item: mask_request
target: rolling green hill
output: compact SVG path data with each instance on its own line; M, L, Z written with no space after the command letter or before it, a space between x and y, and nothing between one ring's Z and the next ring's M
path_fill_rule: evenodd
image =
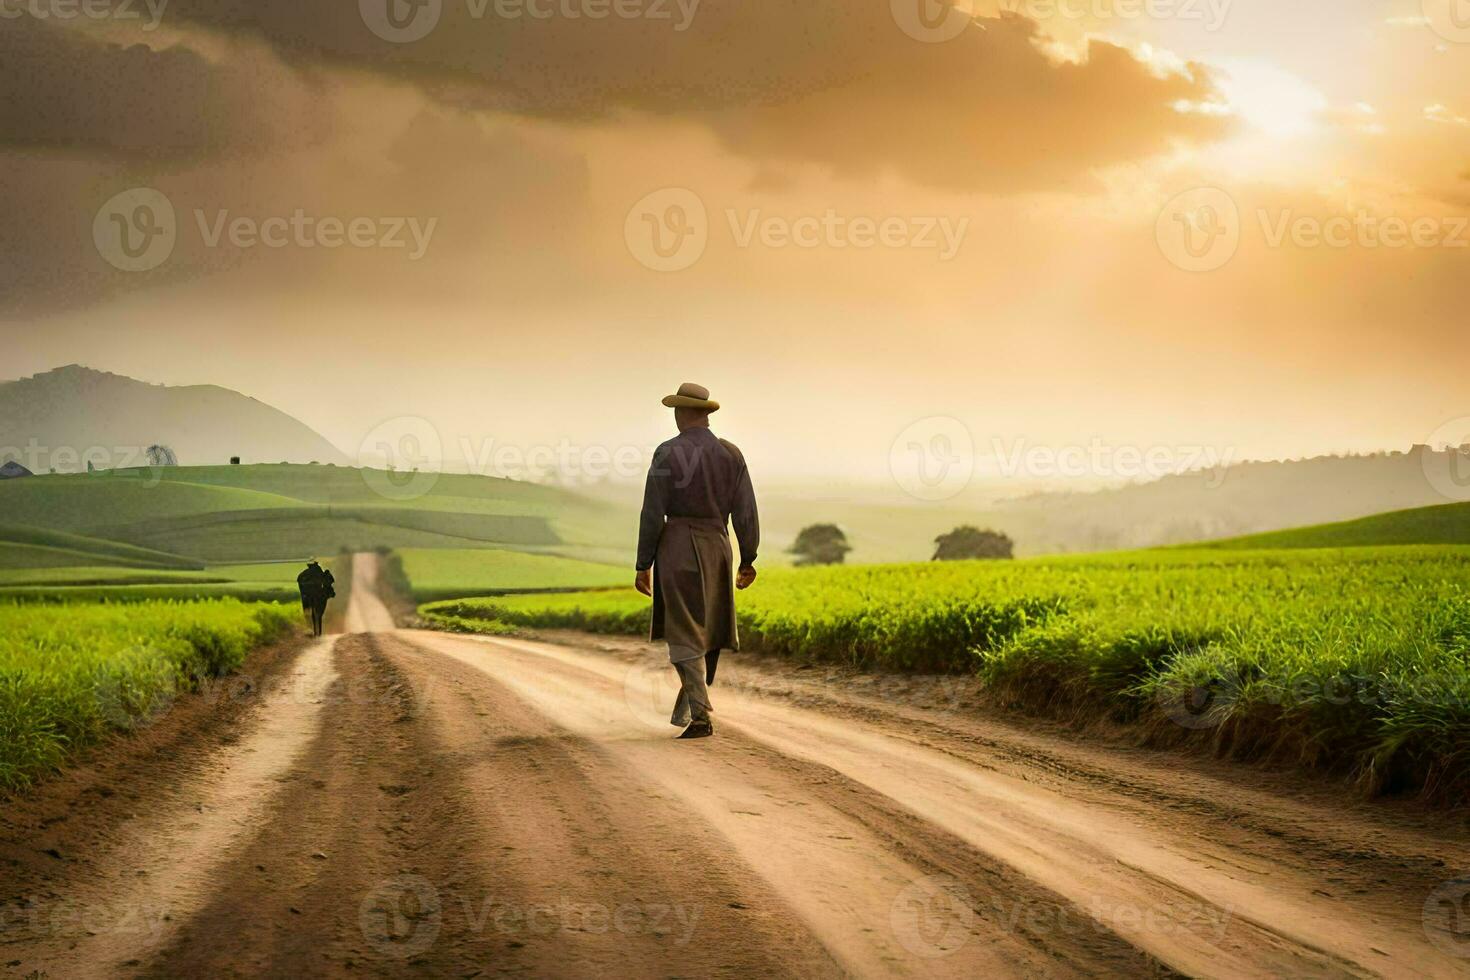
M313 464L262 464L241 466L167 467L32 477L0 484L0 514L31 531L10 541L0 534L0 567L91 567L117 565L196 568L202 564L283 560L377 548L506 549L608 559L623 565L632 545L633 521L615 506L545 485L459 474L439 474L423 492L402 500L400 490L414 475Z
M120 471L89 475L50 475L0 483L0 508L9 523L66 531L199 514L298 506L300 502L284 496L245 489L202 485L154 478L146 471Z
M29 567L57 567L68 565L120 566L142 568L179 569L198 569L198 563L177 555L118 542L41 528L18 525L0 524L0 567L22 568Z
M347 550L370 550L377 547L483 548L496 546L553 545L560 541L543 516L492 515L399 509L316 506L234 511L154 518L147 521L89 529L97 536L160 548L210 561L267 561Z
M1470 545L1470 502L1388 512L1350 521L1309 526L1204 543L1188 547L1223 549L1337 548L1388 545Z

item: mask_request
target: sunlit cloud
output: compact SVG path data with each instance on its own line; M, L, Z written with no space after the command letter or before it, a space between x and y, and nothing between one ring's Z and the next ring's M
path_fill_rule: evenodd
M1431 122L1442 124L1458 126L1470 126L1470 118L1455 113L1443 104L1433 104L1424 108L1424 118Z
M1328 108L1328 100L1320 91L1290 72L1273 65L1253 60L1231 60L1224 65L1218 84L1227 102L1238 116L1251 128L1274 138L1292 138L1310 133L1318 124L1320 115Z
M170 0L168 21L146 38L17 21L0 36L0 83L11 95L0 131L8 260L0 271L0 328L27 332L16 374L95 359L150 378L157 358L177 381L196 378L200 324L218 358L258 367L238 383L280 397L314 376L265 355L316 331L355 338L332 353L380 382L469 418L511 418L534 393L548 349L585 352L596 368L569 361L565 372L578 387L665 386L666 347L688 375L730 391L735 378L803 377L841 365L843 383L881 392L885 408L862 407L835 457L853 458L864 430L889 425L895 412L976 411L990 424L1073 426L1079 404L1100 405L1086 420L1104 429L1146 416L1198 437L1198 368L1217 364L1256 409L1218 395L1219 432L1255 455L1302 450L1278 425L1282 413L1308 414L1342 446L1358 436L1362 378L1376 394L1369 423L1410 443L1464 403L1463 250L1270 246L1266 231L1368 211L1443 221L1470 208L1469 44L1449 43L1437 14L1384 21L1389 9L1229 0L1219 29L1188 19L1060 16L1040 0L983 0L955 37L925 39L901 16L925 3L703 4L686 32L641 23L502 21L493 5L445 3L443 22L418 43L390 44L329 0ZM207 243L198 214L263 221L301 209L317 217L438 220L431 250L412 263L382 249L237 249ZM122 272L99 253L92 229L107 200L137 185L164 193L178 212L180 238L168 261L149 273ZM1239 254L1209 275L1176 269L1158 241L1158 219L1173 198L1215 188L1239 208ZM943 262L933 249L774 244L738 229L817 221L967 224L962 246ZM700 200L704 249L688 268L666 273L644 265L627 225L639 202L674 188ZM400 339L410 323L431 369L385 378L371 358ZM346 384L320 412L351 442L356 418L381 407ZM1264 362L1278 365L1281 386L1264 397L1248 381ZM782 413L826 406L793 383ZM977 366L996 363L1011 382L974 384ZM571 406L547 428L583 425ZM953 406L933 406L936 390L956 392Z
M1371 136L1381 136L1387 132L1387 128L1382 122L1377 108L1369 102L1359 101L1346 108L1334 107L1325 111L1322 118L1345 130Z

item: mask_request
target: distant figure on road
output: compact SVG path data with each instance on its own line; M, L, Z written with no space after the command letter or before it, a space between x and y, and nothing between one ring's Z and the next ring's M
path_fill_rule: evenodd
M653 598L651 640L666 640L681 686L670 724L686 728L678 738L703 738L713 734L708 686L713 683L721 650L739 650L733 588L745 589L755 581L759 531L756 501L744 458L737 446L712 434L708 417L720 407L702 386L686 383L661 403L672 408L679 435L657 447L649 470L641 515L635 586L640 593ZM732 523L742 552L739 570L735 574L727 525Z
M303 609L310 617L314 636L321 636L323 631L323 618L328 601L335 597L334 578L331 571L324 569L314 557L297 578Z

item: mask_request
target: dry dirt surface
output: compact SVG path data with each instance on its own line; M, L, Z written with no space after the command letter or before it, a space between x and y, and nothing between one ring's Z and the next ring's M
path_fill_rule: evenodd
M655 647L566 635L547 643L398 630L375 594L375 558L357 557L345 633L276 651L248 666L246 679L180 706L153 731L115 746L0 812L0 965L15 977L340 977L1079 976L1470 976L1470 853L1462 821L1404 806L1360 803L1323 783L1166 753L1102 746L1068 733L973 710L953 678L874 681L727 655L714 688L716 737L677 742L668 721L674 674Z

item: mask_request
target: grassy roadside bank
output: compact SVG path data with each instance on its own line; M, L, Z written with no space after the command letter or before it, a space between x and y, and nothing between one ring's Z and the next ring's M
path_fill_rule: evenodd
M1470 550L1456 545L1307 550L1177 550L1027 561L768 570L739 603L745 645L795 659L894 670L978 673L1004 702L1035 712L1076 719L1103 718L1135 726L1152 741L1205 741L1221 754L1242 758L1268 758L1353 775L1367 791L1414 791L1444 802L1470 802ZM426 621L444 628L502 632L525 626L636 634L647 628L648 602L629 588L557 595L511 596L432 603L420 609Z
M201 601L142 601L122 603L0 604L0 791L20 790L80 749L134 728L166 709L177 695L194 689L203 681L237 669L251 650L290 634L300 621L291 606L256 604L227 598Z

